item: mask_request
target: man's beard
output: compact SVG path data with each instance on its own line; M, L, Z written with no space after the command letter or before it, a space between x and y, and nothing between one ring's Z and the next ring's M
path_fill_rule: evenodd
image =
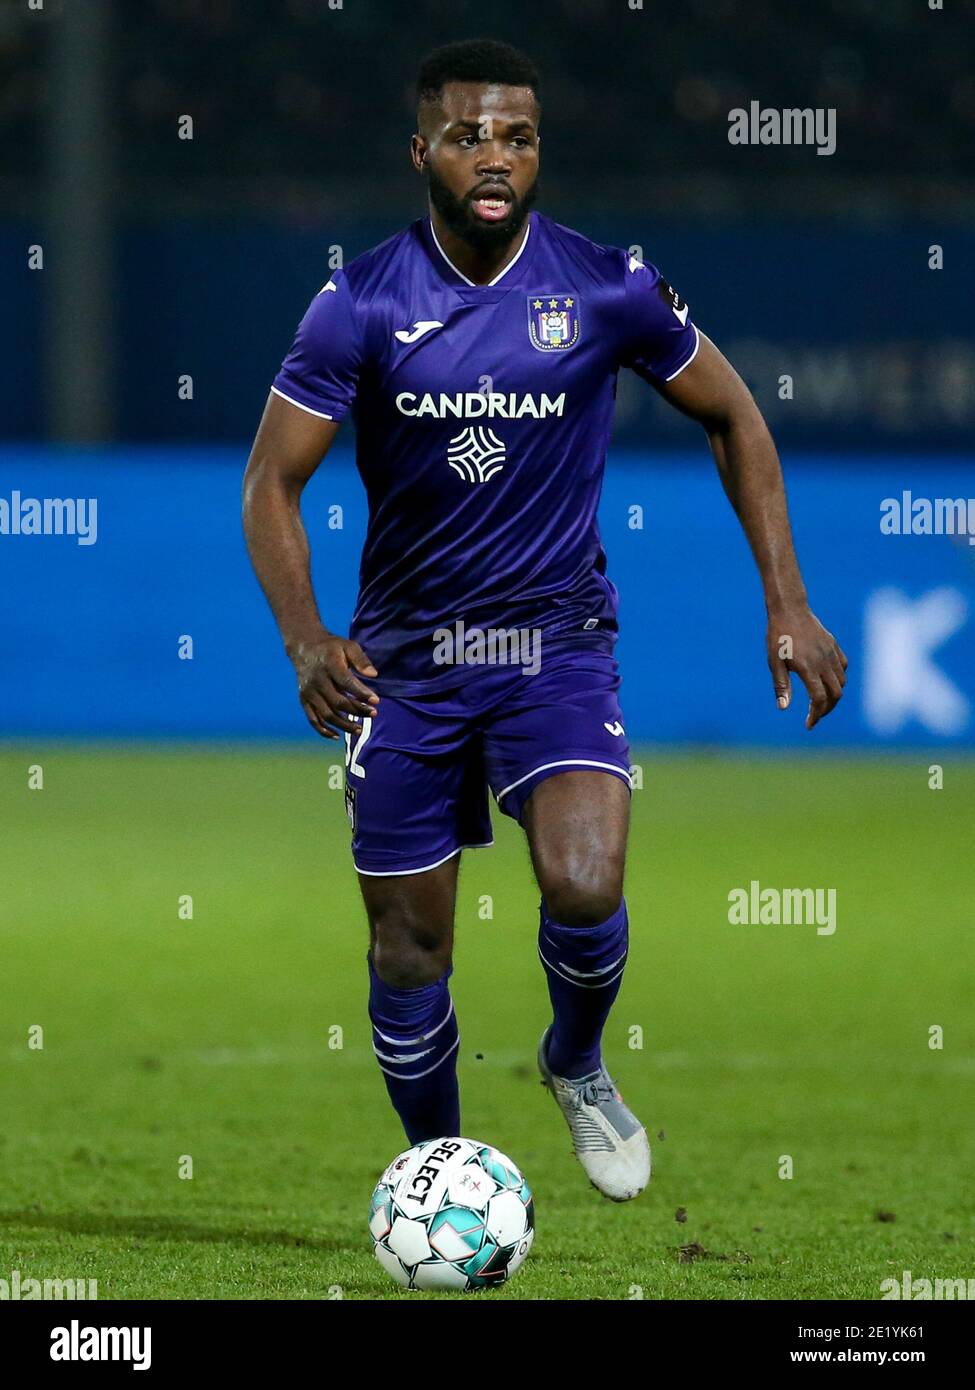
M510 214L499 223L486 222L474 213L470 197L458 198L453 194L432 168L428 166L429 193L432 204L442 217L448 228L478 252L487 253L501 249L514 239L523 226L537 197L538 185L537 178L522 198L512 200Z

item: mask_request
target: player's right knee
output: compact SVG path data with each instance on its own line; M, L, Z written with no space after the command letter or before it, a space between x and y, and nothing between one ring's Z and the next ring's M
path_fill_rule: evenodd
M449 938L445 940L428 930L411 930L409 924L388 922L374 926L372 952L373 966L380 979L391 987L405 989L422 987L440 980L452 964Z

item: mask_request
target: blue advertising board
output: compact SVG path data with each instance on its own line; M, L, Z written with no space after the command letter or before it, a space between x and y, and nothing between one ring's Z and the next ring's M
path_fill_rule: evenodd
M797 548L814 608L850 657L850 682L842 705L810 735L804 731L802 690L788 713L777 710L765 661L763 596L750 555L703 444L693 452L611 453L600 512L610 574L620 592L623 706L631 739L667 743L791 747L975 747L975 516L975 468L926 456L809 455L785 460ZM0 451L0 591L3 595L0 735L19 736L314 739L295 698L294 677L247 559L240 524L240 493L245 447L48 450L8 446ZM348 447L337 446L306 490L304 508L320 605L330 628L345 631L353 608L367 505ZM40 534L32 534L28 515L40 516Z

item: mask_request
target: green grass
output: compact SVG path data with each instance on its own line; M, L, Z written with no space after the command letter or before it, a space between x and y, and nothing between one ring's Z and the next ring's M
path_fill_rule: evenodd
M605 1039L608 1062L654 1138L655 1179L640 1200L619 1207L599 1199L574 1162L561 1118L537 1082L533 1058L548 1002L534 947L537 899L520 830L496 816L496 848L467 854L461 874L454 993L461 1024L464 1132L493 1142L520 1163L537 1197L537 1240L518 1278L485 1298L626 1299L640 1285L646 1298L877 1298L884 1277L975 1277L973 1230L975 765L948 763L943 792L927 789L927 760L728 760L644 754L644 789L635 794L628 888L632 933L630 966ZM374 1178L404 1143L371 1054L365 1007L364 922L348 852L342 793L325 784L336 751L6 746L0 761L0 1276L97 1278L100 1298L327 1298L434 1297L399 1293L373 1260L365 1222ZM831 938L804 926L729 926L726 895L754 878L764 886L835 887L839 925ZM27 766L43 764L44 790L27 790ZM178 920L178 897L193 894L193 921ZM29 1027L43 1025L44 1050L27 1047ZM944 1028L944 1050L928 1048L929 1026ZM193 1180L179 1180L180 1155L192 1155ZM708 1253L681 1263L677 1249L695 1244ZM480 896L492 895L494 920L480 920ZM793 1179L778 1177L779 1157L793 1159ZM643 1028L643 1050L627 1047L632 1027ZM345 1033L341 1050L328 1045L335 1025Z

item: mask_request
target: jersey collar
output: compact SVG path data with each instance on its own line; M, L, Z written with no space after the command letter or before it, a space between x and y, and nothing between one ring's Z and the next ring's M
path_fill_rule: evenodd
M431 219L425 219L425 227L439 256L452 275L457 277L463 286L481 290L496 286L509 274L522 258L531 237L535 215L532 211L526 220L524 236L518 250L504 268L489 283L482 285L477 284L464 275L451 261L438 240Z

